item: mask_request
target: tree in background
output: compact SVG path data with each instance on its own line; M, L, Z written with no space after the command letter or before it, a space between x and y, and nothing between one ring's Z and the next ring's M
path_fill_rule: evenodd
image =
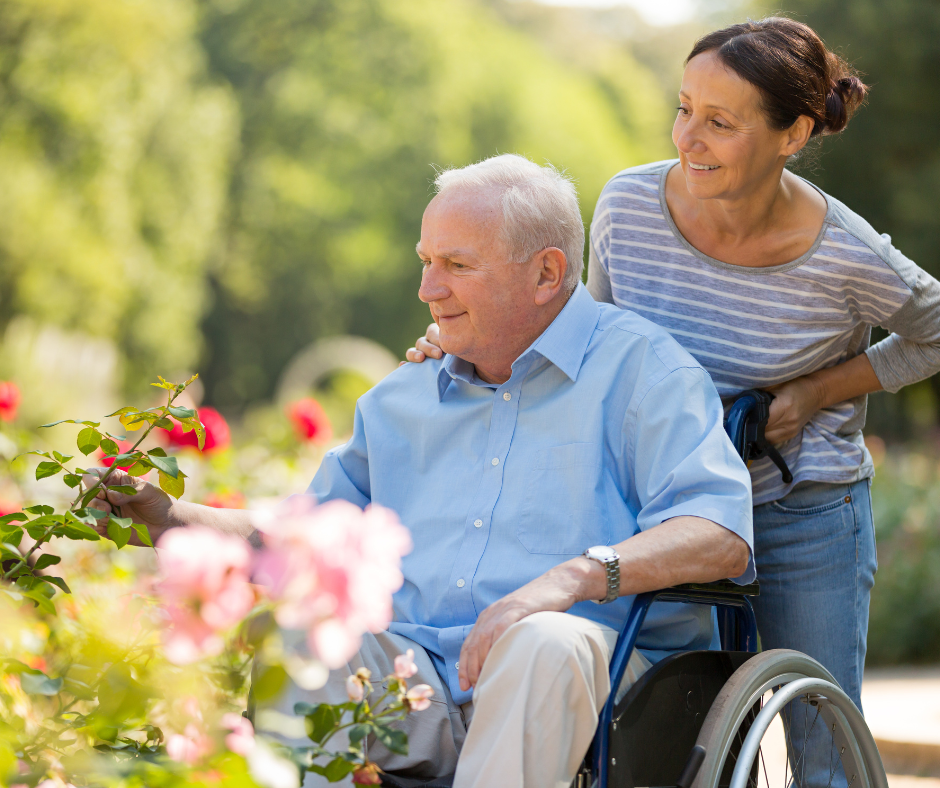
M587 221L603 183L621 168L667 155L669 112L653 76L623 51L604 46L574 62L557 48L511 25L487 4L473 0L280 0L203 1L202 38L213 76L231 85L243 117L240 153L233 172L225 246L212 273L214 302L204 324L208 352L203 370L209 396L218 407L232 409L271 395L283 366L297 350L319 336L341 333L364 334L401 354L429 321L428 308L416 299L420 270L414 250L434 174L430 165L462 165L501 152L518 152L566 169L577 181Z
M225 202L228 164L237 130L237 110L227 88L210 86L205 80L201 52L194 37L195 9L189 0L130 3L116 0L4 0L0 2L0 328L15 315L28 315L38 322L114 339L125 353L125 381L137 385L155 369L174 370L196 365L201 349L199 323L205 304L204 272Z

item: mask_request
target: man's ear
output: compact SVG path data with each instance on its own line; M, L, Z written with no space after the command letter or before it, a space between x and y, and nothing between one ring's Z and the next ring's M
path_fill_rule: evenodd
M565 275L567 271L567 260L565 254L560 249L553 247L548 247L537 253L535 257L535 261L539 274L535 297L535 303L539 306L544 306L550 302L563 290Z

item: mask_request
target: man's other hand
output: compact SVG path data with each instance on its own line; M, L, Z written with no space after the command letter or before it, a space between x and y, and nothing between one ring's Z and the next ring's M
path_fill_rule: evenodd
M461 689L466 691L477 684L486 657L498 638L513 624L525 617L541 611L565 612L577 603L593 597L603 598L606 592L606 574L598 563L581 556L559 565L512 593L492 604L483 611L464 643L460 653L458 675Z
M131 517L134 522L146 524L154 543L165 530L178 524L173 516L173 500L164 492L154 485L119 469L114 469L107 478L105 486L131 486L136 490L136 494L132 495L113 490L100 488L96 497L88 506L123 517ZM90 469L83 477L83 483L86 489L90 489L107 472L106 468ZM143 544L134 532L129 543L140 546ZM106 525L100 525L96 528L102 535L106 535Z

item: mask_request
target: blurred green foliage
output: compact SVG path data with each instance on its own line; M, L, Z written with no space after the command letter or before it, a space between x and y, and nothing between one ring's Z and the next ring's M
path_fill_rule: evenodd
M872 596L870 620L868 665L936 663L940 652L940 445L922 445L915 447L892 446L886 453L876 450L880 443L871 440L878 466L872 494L877 539L879 567Z
M617 169L664 155L669 112L651 74L622 52L604 51L575 67L522 31L513 29L484 4L470 0L281 0L204 2L201 35L212 73L231 85L242 112L241 148L232 172L229 219L219 262L212 275L214 303L204 323L209 352L203 370L211 400L229 410L270 395L282 368L296 351L317 336L347 332L374 338L401 354L428 323L428 309L415 297L421 273L414 250L434 173L430 165L463 165L498 152L515 151L565 167L577 179L587 221L602 185Z
M0 5L0 320L5 325L17 313L62 327L114 339L125 353L129 381L148 377L155 366L174 369L195 364L200 354L199 321L204 311L204 271L224 204L224 189L237 134L237 108L228 87L208 84L195 32L196 17L190 0L130 3L123 0L1 0Z

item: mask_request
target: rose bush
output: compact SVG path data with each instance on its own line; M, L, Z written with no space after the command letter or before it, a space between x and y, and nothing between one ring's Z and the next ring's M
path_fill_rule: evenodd
M265 546L255 553L242 540L203 528L178 528L162 535L155 567L144 552L122 551L132 530L149 545L146 526L91 508L91 499L108 486L109 468L92 477L65 454L41 451L36 479L59 475L75 495L63 512L43 503L0 517L0 784L112 787L213 785L279 788L297 787L305 770L313 770L334 781L350 775L356 783L376 784L380 770L368 760L365 743L372 735L394 752L406 752L408 739L394 724L429 704L430 687L407 685L414 672L413 653L400 656L377 699L368 675L350 691L350 701L336 706L297 704L311 743L291 749L254 728L245 716L252 663L259 678L250 690L259 702L275 695L289 676L306 689L316 687L357 648L363 633L387 627L392 592L401 585L400 559L411 546L408 533L387 510L337 503L321 506L303 495L258 519ZM123 408L115 414L129 432L147 427L136 441L105 431L99 422L78 422L77 448L87 456L100 449L113 466L127 465L133 475L156 472L156 481L171 495L182 495L185 475L161 447L144 448L155 428L195 435L197 445L208 438L199 413L173 404L186 385L160 381L167 403L152 409ZM331 736L349 728L349 749L329 750ZM69 566L70 580L48 573ZM284 628L299 630L296 638L283 634Z

